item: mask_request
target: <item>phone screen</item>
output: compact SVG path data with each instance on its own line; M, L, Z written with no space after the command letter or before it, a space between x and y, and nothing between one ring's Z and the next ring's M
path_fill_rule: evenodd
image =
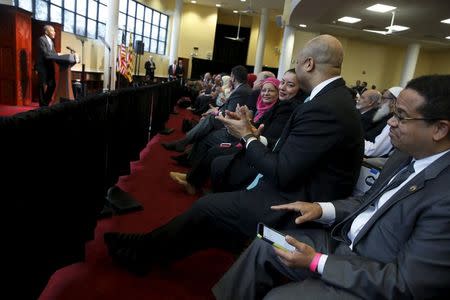
M288 251L295 251L295 247L291 245L285 241L285 236L279 232L273 229L268 227L261 223L259 223L258 226L258 232L257 236L262 239L270 243L274 246L281 249Z

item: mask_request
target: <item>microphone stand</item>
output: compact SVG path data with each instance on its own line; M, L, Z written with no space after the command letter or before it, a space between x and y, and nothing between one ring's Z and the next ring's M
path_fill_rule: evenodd
M76 38L80 40L82 45L82 55L81 60L82 64L81 79L82 93L83 97L86 97L87 92L86 87L86 82L85 84L86 79L85 72L85 60L84 55L85 57L85 51L84 44L87 39L86 37L82 36L76 35Z

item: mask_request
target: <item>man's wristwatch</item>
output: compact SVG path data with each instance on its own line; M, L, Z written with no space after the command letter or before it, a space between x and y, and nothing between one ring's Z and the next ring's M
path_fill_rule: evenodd
M256 138L256 136L252 133L250 134L248 134L242 137L241 136L241 141L244 147L246 145L248 140L253 137Z

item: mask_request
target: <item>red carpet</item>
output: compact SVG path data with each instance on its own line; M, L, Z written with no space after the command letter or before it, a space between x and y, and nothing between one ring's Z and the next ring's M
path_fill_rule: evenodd
M18 113L26 111L35 109L39 107L38 103L32 102L30 106L12 106L0 104L0 116L9 116L14 115Z
M172 181L167 173L171 170L186 171L181 167L174 165L169 157L177 153L167 151L160 145L161 141L173 140L182 136L180 128L183 117L190 117L190 113L182 110L178 116L172 116L167 126L176 129L174 133L168 136L155 136L141 153L140 161L131 163L132 171L130 175L119 179L118 185L143 204L144 210L99 221L96 228L95 239L87 244L86 249L87 257L85 262L71 265L57 271L50 279L47 286L40 296L39 300L69 300L90 299L101 300L130 299L214 299L210 290L214 284L229 267L234 259L230 254L219 250L207 250L175 263L165 270L154 270L147 276L141 279L113 265L110 258L107 254L103 239L103 233L107 231L115 231L138 232L147 231L164 223L176 215L186 210L199 196L189 196L183 191L182 187Z

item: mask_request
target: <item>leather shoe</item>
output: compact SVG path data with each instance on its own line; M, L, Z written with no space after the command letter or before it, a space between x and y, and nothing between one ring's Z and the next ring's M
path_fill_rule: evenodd
M110 254L113 255L118 249L137 246L141 244L145 241L146 235L141 233L137 233L133 234L133 233L128 234L126 233L112 232L108 232L104 234L104 240Z

